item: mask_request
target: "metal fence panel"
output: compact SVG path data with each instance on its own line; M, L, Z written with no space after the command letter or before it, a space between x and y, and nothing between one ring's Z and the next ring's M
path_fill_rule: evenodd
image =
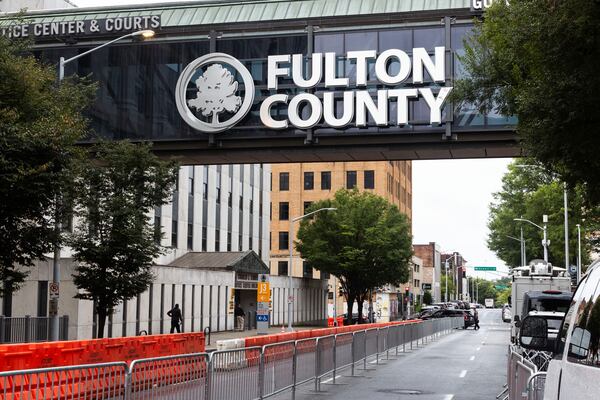
M198 353L138 360L132 362L130 370L129 390L131 400L170 399L196 399L203 400L207 399L209 356L205 353Z
M317 367L316 373L317 377L321 377L326 374L332 372L334 369L335 364L334 360L335 354L334 355L335 336L331 335L333 336L319 337L317 340Z
M252 400L260 397L261 363L261 347L248 347L250 348L232 350L218 351L211 353L210 357L209 384L209 391L210 399L215 400L229 400L233 399L240 400Z
M50 337L50 323L51 317L35 317L31 316L17 317L8 317L0 316L0 343L23 343L48 341ZM68 316L61 316L59 319L59 340L68 340Z
M294 342L284 342L263 346L263 397L269 396L291 387L294 385L294 360L296 347Z
M388 348L387 338L389 329L388 327L383 327L385 328L378 328L377 331L377 353L381 353L385 352Z
M353 358L353 333L345 333L343 334L337 334L335 344L335 364L336 370L347 366L353 363Z
M533 375L530 378L527 385L528 396L527 400L543 400L546 378L546 372L538 372Z
M111 399L117 400L125 398L128 368L125 362L110 363L49 368L15 371L0 372L0 398L5 399Z
M376 328L372 328L374 329L369 329L365 331L366 344L365 349L365 356L367 357L376 354L378 349L377 341L378 335L378 329Z
M309 338L296 341L296 384L304 383L316 377L316 359L317 343L316 338Z

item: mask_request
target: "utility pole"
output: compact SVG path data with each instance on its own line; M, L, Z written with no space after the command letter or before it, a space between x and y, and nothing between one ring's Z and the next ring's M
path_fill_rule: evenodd
M565 247L565 269L569 269L570 260L569 253L569 245L568 222L568 201L567 186L566 182L563 183L564 201L564 225Z

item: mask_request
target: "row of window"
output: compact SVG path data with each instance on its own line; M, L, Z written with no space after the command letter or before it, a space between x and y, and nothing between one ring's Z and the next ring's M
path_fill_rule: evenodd
M363 185L364 189L375 189L375 172L372 170L364 170L364 178ZM346 171L346 189L354 189L357 185L357 171ZM331 171L321 171L321 190L331 190ZM289 172L281 172L279 175L279 191L289 191ZM304 181L303 186L304 190L314 190L314 172L304 172Z
M289 209L289 202L279 202L279 220L289 220L290 216ZM305 215L308 211L313 202L309 201L305 201L303 204L303 211Z
M277 274L280 276L288 276L289 270L288 265L288 261L279 261L277 265ZM307 262L303 260L303 278L313 278L313 269L311 265ZM321 279L328 280L331 274L325 272L321 272L320 277Z

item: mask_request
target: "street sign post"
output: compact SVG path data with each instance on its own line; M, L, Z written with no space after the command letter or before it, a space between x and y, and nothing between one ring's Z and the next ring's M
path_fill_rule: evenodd
M477 266L473 268L475 269L473 270L478 271L496 271L496 267L486 266Z
M256 312L257 334L267 334L269 326L269 312L271 299L271 295L269 277L267 274L261 274L258 276L257 291L257 307Z

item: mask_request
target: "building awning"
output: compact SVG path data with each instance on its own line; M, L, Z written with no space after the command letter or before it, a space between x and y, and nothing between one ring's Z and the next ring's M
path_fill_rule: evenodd
M218 271L229 271L256 274L269 274L269 268L254 251L245 251L243 252L190 252L178 258L167 266L186 268L203 269Z
M445 10L470 10L470 0L307 0L261 0L239 1L209 1L168 4L153 4L137 6L117 6L97 8L81 8L46 11L35 11L26 13L22 18L29 23L38 23L145 16L160 16L162 28L195 27L225 24L250 23L304 19L331 18L357 16L433 12ZM0 21L0 26L6 26L14 16L9 14L8 20Z

